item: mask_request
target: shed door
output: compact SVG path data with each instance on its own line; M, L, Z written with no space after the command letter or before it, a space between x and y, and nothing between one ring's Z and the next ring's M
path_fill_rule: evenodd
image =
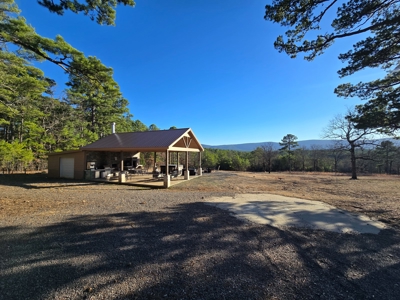
M60 177L65 178L74 178L74 158L60 158Z

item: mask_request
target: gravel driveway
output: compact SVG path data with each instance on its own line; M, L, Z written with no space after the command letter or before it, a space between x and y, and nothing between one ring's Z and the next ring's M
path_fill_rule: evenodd
M348 234L292 228L279 229L264 225L256 225L240 221L224 210L203 204L204 198L233 195L228 192L193 192L174 190L148 190L110 185L88 185L76 183L58 182L51 185L11 185L2 191L1 197L11 197L23 202L29 194L29 199L51 198L56 207L46 207L33 213L0 215L0 299L249 299L400 299L400 235L398 229L387 229L378 234ZM31 205L30 199L25 205Z

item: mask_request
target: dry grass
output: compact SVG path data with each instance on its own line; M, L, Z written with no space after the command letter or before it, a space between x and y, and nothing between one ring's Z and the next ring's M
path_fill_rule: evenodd
M348 175L340 175L317 173L272 173L232 172L218 171L177 185L164 192L169 193L185 191L246 193L268 193L305 199L322 201L343 209L354 212L361 212L396 227L400 227L400 176L360 176L358 180L350 180ZM86 206L85 195L92 196L94 192L101 197L102 191L126 189L139 189L134 187L63 180L56 181L47 179L42 173L34 175L0 175L0 217L33 214L51 214L69 207Z
M362 212L374 218L388 223L395 226L400 226L400 176L388 176L384 175L366 176L360 176L358 180L350 180L348 175L339 175L319 173L272 173L232 172L216 172L218 173L206 174L201 178L179 185L172 189L177 190L219 191L232 191L236 193L268 193L305 199L322 201L343 209L354 212Z
M347 176L334 176L327 174L238 173L220 171L182 183L167 190L140 190L131 186L66 180L50 180L44 175L0 175L0 220L1 226L0 245L0 278L1 299L271 299L398 299L400 294L400 233L398 209L400 178L396 176L380 176L362 177L356 181L349 180ZM229 212L201 203L203 197L234 194L232 193L268 193L323 201L351 211L362 212L384 221L397 228L384 230L377 234L343 234L319 230L296 228L279 229L263 225L245 223L233 217Z

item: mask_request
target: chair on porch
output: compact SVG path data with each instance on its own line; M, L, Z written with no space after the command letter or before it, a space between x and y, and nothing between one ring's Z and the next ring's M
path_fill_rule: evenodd
M174 169L171 173L171 178L175 178L181 175L181 172L176 169Z

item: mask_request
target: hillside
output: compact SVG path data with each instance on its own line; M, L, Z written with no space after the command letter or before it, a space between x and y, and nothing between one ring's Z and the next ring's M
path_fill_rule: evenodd
M252 151L259 147L264 146L262 145L272 144L275 151L281 147L278 142L259 142L257 143L232 144L230 145L208 145L204 144L202 145L204 148L215 149L233 150L238 151ZM336 140L305 140L303 141L298 141L299 147L311 148L313 146L317 146L323 148L330 147ZM389 139L396 144L398 144L399 140ZM377 144L378 144L385 139L376 140Z

